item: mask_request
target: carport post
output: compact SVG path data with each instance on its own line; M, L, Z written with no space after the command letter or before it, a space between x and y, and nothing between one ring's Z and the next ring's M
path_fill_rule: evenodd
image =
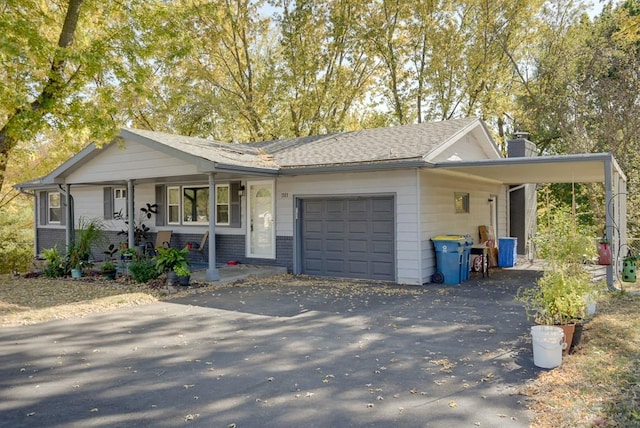
M216 244L215 229L216 201L215 194L215 173L209 173L209 235L208 268L205 275L205 279L209 281L215 281L220 279L219 273L216 267L216 259L215 248Z
M613 211L613 206L611 206L613 196L612 191L612 164L610 159L606 159L604 163L605 193L605 235L609 242L613 242L614 221L613 223L612 213L609 208ZM616 265L616 261L606 266L606 282L609 290L615 290L613 282L613 270Z

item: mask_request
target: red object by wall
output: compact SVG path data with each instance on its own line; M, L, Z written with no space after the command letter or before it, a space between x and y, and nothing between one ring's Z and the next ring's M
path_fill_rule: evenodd
M599 243L598 246L598 253L599 257L598 264L601 265L611 265L611 260L612 258L609 243Z

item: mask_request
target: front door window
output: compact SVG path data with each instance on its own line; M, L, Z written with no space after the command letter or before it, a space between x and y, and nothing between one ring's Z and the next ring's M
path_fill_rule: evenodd
M248 230L247 253L248 257L265 258L275 258L275 214L273 192L273 182L248 182Z

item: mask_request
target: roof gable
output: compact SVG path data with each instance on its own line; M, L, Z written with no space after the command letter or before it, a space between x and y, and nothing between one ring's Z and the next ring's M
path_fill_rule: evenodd
M174 166L189 165L194 167L183 169L188 174L214 172L276 174L280 171L305 169L311 171L315 168L346 169L418 166L453 159L470 160L500 157L499 153L480 118L469 118L364 130L247 144L227 143L198 138L123 127L118 138L101 148L91 144L46 176L30 184L24 183L18 186L34 186L66 182L67 177L74 177L70 182L78 183L90 176L99 180L107 180L109 169L104 163L113 163L113 155L120 140L149 151L149 156L136 152L130 152L131 156L151 162L155 159L177 159ZM166 162L153 170L150 166L148 170L162 177ZM93 170L107 171L102 174L81 174ZM130 178L136 178L135 174L125 174ZM465 157L459 155L463 148Z
M454 120L371 129L319 136L306 137L255 144L254 146L262 149L273 156L275 163L282 168L293 168L315 166L385 162L405 160L425 160L440 147L456 141L462 135L478 126L485 130L479 118L467 118ZM485 133L488 144L494 146L489 136Z

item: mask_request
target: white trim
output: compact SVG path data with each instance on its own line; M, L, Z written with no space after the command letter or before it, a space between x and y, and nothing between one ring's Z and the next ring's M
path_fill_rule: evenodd
M47 205L46 209L47 215L47 224L57 225L61 225L62 213L62 196L60 192L47 192ZM51 208L57 208L59 212L58 217L60 218L57 220L51 220ZM52 205L51 198L54 194L58 194L58 206L56 207Z
M215 206L214 221L217 226L228 226L232 223L230 222L231 216L231 187L229 182L225 184L216 184L215 187L216 196L215 201ZM218 222L218 206L227 206L227 222ZM227 188L227 199L226 203L219 203L218 192L217 194L219 188Z
M272 259L276 259L276 227L275 194L275 184L274 180L262 180L258 181L247 181L246 187L247 191L247 215L246 252L246 256L253 258ZM252 208L252 203L251 190L252 186L265 186L263 185L269 186L271 194L271 206L270 208L271 218L263 221L269 221L271 224L270 237L272 245L268 255L256 254L251 252L252 220L251 214Z
M209 224L211 218L211 213L208 213L208 217L206 221L192 221L186 220L184 211L185 207L185 190L190 189L205 189L209 192L209 187L205 185L182 185L181 188L181 219L183 225L205 225ZM197 210L197 191L196 193L196 212ZM209 204L207 204L207 209L209 209ZM211 197L211 195L208 196Z
M181 213L182 209L181 198L181 186L166 186L166 217L168 225L181 225ZM171 221L170 212L170 206L176 206L176 204L171 204L169 195L171 190L176 190L177 188L178 194L178 201L177 205L178 209L178 217L177 221Z

